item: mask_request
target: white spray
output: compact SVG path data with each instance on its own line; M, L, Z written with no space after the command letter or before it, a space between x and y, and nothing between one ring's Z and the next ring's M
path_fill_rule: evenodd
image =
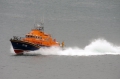
M58 55L73 56L85 56L100 55L120 55L120 46L116 46L109 42L103 39L99 39L92 41L92 42L83 49L82 49L78 47L66 47L63 49L59 47L55 47L45 48L40 48L39 50L35 51L27 52L27 54L34 54L49 55ZM11 52L13 52L12 48L11 47Z

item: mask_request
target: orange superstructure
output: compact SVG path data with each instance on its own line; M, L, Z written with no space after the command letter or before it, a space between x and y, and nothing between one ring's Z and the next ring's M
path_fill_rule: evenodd
M46 46L50 47L48 46L60 46L60 43L56 42L56 40L54 39L52 39L51 35L44 33L43 29L45 28L42 27L37 27L33 29L32 29L30 33L26 34L26 38L23 39L23 41L31 42L32 43L40 45Z

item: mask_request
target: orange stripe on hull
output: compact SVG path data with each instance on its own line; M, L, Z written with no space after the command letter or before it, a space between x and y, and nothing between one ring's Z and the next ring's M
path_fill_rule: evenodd
M20 49L15 49L14 52L19 55L22 55L24 51Z

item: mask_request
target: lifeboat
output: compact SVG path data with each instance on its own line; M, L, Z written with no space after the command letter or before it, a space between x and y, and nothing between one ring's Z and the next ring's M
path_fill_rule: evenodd
M60 43L55 40L57 39L53 39L50 34L45 33L44 31L44 27L40 26L37 26L33 28L30 32L25 35L25 37L12 36L14 37L10 39L10 41L13 47L14 51L17 55L21 55L25 53L23 52L33 51L37 50L43 47L47 47L56 46L63 47L64 44L63 41L61 46Z

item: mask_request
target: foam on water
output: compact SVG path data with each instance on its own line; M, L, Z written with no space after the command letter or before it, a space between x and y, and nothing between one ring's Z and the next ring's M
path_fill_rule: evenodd
M54 47L46 48L42 48L38 50L25 53L25 54L29 54L33 55L34 54L49 55L58 55L73 56L85 56L100 55L120 55L120 46L113 45L113 44L103 39L96 39L98 40L94 40L88 45L84 47L86 48L80 49L82 48L75 46L77 47L66 47L63 49L59 47ZM11 52L13 52L12 46L11 48Z

